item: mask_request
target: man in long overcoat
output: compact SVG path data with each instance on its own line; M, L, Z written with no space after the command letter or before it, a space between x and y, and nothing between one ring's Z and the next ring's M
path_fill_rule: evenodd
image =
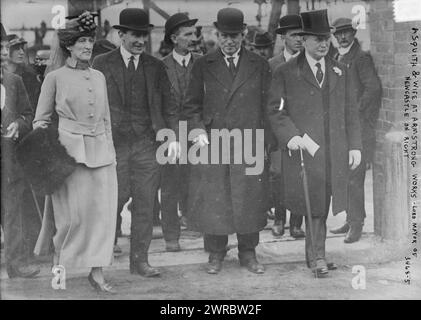
M212 150L214 140L209 138L212 129L240 130L241 134L240 140L244 138L246 129L250 129L253 134L253 141L240 141L244 150L250 147L255 151L263 167L264 158L263 141L254 141L257 136L257 129L264 129L264 108L267 101L266 96L270 83L271 72L266 60L242 47L245 26L243 12L234 8L223 8L218 13L216 25L219 45L219 49L198 59L194 64L187 94L184 110L190 129L201 129L201 133L197 135L193 141L204 149ZM230 145L230 164L199 164L191 166L191 183L189 191L189 213L198 230L204 232L206 249L210 252L208 272L214 274L220 272L229 234L237 233L240 264L255 273L264 273L264 267L256 261L255 247L259 244L259 232L266 225L267 191L267 177L263 169L247 175L246 169L252 166L244 162L244 154L241 161L234 164L232 154L239 151Z
M332 211L336 214L346 209L347 199L347 182L349 170L354 169L359 165L361 156L361 144L360 129L352 77L345 66L327 57L331 33L326 10L302 13L304 51L297 57L280 66L275 72L269 95L268 112L272 127L280 146L284 149L283 158L285 186L285 200L287 208L298 213L305 214L306 210L301 173L299 148L303 150L305 165L307 169L313 227L314 243L310 242L309 223L306 219L306 259L308 264L318 276L325 276L329 269L335 268L335 264L327 264L325 255L326 221L332 196ZM313 150L310 139L319 146L313 157L309 152ZM312 247L316 250L313 256Z
M345 18L339 18L332 23L335 28L334 35L338 42L339 48L333 51L333 58L342 63L346 64L348 68L353 68L357 76L357 97L358 109L362 133L362 164L350 175L346 224L330 232L337 234L342 233L347 233L344 243L352 243L358 241L361 236L362 229L366 215L365 209L364 188L364 183L367 165L372 162L375 146L375 127L381 105L381 93L382 91L381 82L377 74L373 60L370 53L363 51L356 37L357 30L353 27L351 19Z
M150 266L148 262L148 250L152 239L153 223L153 211L156 193L159 186L160 174L160 166L156 158L157 143L156 134L160 129L169 128L178 133L178 114L174 100L170 92L170 85L164 64L159 60L144 52L149 33L153 26L149 24L149 17L144 10L136 8L127 8L120 12L120 24L113 27L118 29L122 43L120 47L110 52L96 57L92 66L103 73L106 79L112 126L112 131L117 160L118 196L118 213L122 210L125 203L132 197L132 211L130 249L130 272L149 277L160 275L159 269ZM176 141L171 141L169 147L169 154L176 154L178 145Z
M24 250L23 209L22 199L25 189L25 185L23 171L17 162L15 153L16 143L20 140L32 129L33 111L26 91L22 79L18 76L4 70L4 66L7 61L9 53L9 40L2 24L1 26L1 172L2 226L4 233L4 243L6 268L9 278L22 277L28 278L33 277L39 273L40 269L32 265L25 265L26 261Z

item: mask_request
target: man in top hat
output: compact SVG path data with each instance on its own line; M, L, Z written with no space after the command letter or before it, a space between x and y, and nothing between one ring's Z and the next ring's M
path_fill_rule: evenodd
M249 44L255 49L253 51L258 54L262 57L267 60L271 58L272 50L274 43L274 42L270 33L266 32L262 33L255 33L253 41Z
M187 86L193 64L200 56L191 51L195 49L196 33L196 29L195 25L198 19L190 19L185 13L176 13L167 20L165 26L165 37L164 41L173 47L172 52L166 56L163 61L166 67L166 71L171 84L171 91L175 99L178 111L182 115ZM187 214L187 196L189 176L189 166L180 164L167 164L162 167L161 184L161 222L167 251L179 251L180 225L178 214L178 205L183 216ZM180 120L184 120L181 116Z
M326 221L332 196L333 215L345 210L347 205L347 192L348 172L357 168L361 160L361 142L359 121L354 94L353 78L346 66L330 59L327 55L329 49L331 33L326 10L301 13L304 51L279 67L275 72L269 94L268 113L274 133L281 148L286 149L282 157L284 172L285 194L286 207L292 211L304 215L307 209L301 176L300 149L303 151L304 161L307 172L310 200L312 224L306 219L306 241L305 248L307 264L318 277L325 277L329 271L338 267L333 263L327 263L325 253ZM314 244L310 236L309 227L312 227Z
M269 64L273 72L281 65L288 61L292 58L297 56L302 51L302 37L300 33L302 31L301 16L292 14L280 18L279 23L279 27L275 30L277 34L280 34L284 47L280 54L270 59ZM282 174L282 157L281 150L275 142L274 146L270 146L270 156L272 180L273 192L273 197L275 200L275 220L272 229L272 234L276 237L282 236L285 232L286 214L286 210L283 199L284 188ZM303 215L290 212L289 227L290 235L296 239L305 237L305 233L301 228L303 220Z
M362 143L362 162L360 166L350 174L348 189L349 187L346 224L330 231L335 234L347 233L344 242L351 243L358 241L360 239L365 217L366 215L364 202L364 183L367 165L372 162L375 146L375 127L381 105L381 82L378 76L370 53L363 51L356 37L357 30L353 27L351 19L345 18L339 18L332 23L336 29L334 35L339 45L337 49L333 51L333 58L345 64L350 68L354 69L357 75L357 100L361 127Z
M24 137L32 128L33 113L28 96L21 78L5 70L5 66L9 58L9 39L1 23L1 166L2 188L1 192L2 204L2 225L4 233L4 242L6 267L9 278L19 277L23 277L27 278L36 276L39 272L39 268L30 265L26 265L24 247L24 232L22 228L23 220L23 208L22 199L25 187L23 172L16 160L15 149L16 143Z
M121 46L113 51L97 56L93 62L93 67L101 71L105 75L112 122L112 129L117 158L118 196L118 213L122 210L125 203L132 197L132 210L130 249L130 272L135 273L148 277L158 276L161 272L156 268L151 267L148 262L148 251L152 237L154 200L159 185L160 175L160 166L156 159L156 151L157 147L156 134L160 129L169 128L178 133L178 112L170 91L170 85L164 64L159 60L146 53L145 49L148 36L153 25L149 24L149 16L144 10L136 8L128 8L121 11L119 19L120 24L114 26L118 31L121 41ZM171 141L169 145L169 155L175 157L178 153L178 141Z
M219 162L210 160L212 150L218 147L210 133L221 130L230 131L234 129L241 132L243 138L246 129L253 134L253 140L257 135L257 129L263 129L266 94L270 84L271 76L270 69L267 61L258 55L242 47L245 27L243 13L235 8L224 8L217 13L217 20L214 24L217 30L218 49L196 60L193 66L184 107L184 114L188 121L189 129L195 129L194 146L204 152L209 151L207 162L191 166L189 197L189 217L196 228L205 234L205 247L210 252L207 273L216 274L221 270L229 234L237 233L240 264L253 273L264 274L264 267L257 261L255 249L259 242L259 232L266 224L266 215L267 203L266 194L267 178L264 172L254 172L248 175L248 169L252 166L233 160L233 153L240 151L230 144L227 164L221 164L222 147L219 143ZM244 141L243 148L252 146L252 152L264 162L263 141L254 142ZM261 148L261 155L255 151Z

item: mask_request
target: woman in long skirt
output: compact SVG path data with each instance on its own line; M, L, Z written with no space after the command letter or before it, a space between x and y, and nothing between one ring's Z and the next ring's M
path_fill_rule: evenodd
M114 292L112 288L104 279L102 268L111 264L113 257L113 245L116 227L117 195L116 161L111 131L110 116L105 79L102 73L89 67L95 36L95 24L91 13L85 12L80 16L69 21L64 28L57 31L58 47L54 54L55 61L62 61L63 66L47 74L42 87L34 121L34 128L50 126L53 113L58 114L58 124L59 140L70 156L74 157L77 163L76 169L52 195L54 218L57 231L53 239L55 250L55 263L68 268L77 268L90 267L91 271L88 278L92 286L99 291ZM64 59L60 58L64 54Z

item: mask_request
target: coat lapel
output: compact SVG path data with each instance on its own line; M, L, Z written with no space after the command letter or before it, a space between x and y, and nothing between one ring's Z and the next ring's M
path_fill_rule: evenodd
M207 59L208 65L208 69L211 74L227 89L231 89L232 85L232 78L228 68L223 58L223 56L220 50L216 50L216 51L208 55Z
M339 75L333 69L335 66L332 60L328 57L325 58L326 64L326 72L328 76L329 88L329 92L332 92L335 88L338 81L338 79ZM338 69L340 68L338 67L337 67Z
M179 94L181 94L179 84L176 73L176 62L172 56L172 53L170 53L164 60L164 62L167 68L167 71L168 77L172 86L174 87L175 91Z
M241 54L237 68L238 72L231 87L231 90L229 95L228 100L229 101L237 89L244 84L247 80L251 78L252 74L256 71L257 67L256 60L254 57L248 55L247 51L243 48L242 47L240 55Z
M298 69L303 79L313 86L320 90L321 89L318 83L317 82L315 77L305 57L305 55L304 50L299 56L297 60L299 67Z
M110 71L119 89L122 100L123 106L125 103L124 82L124 68L127 68L126 67L120 53L120 49L118 48L117 47L108 58L109 62Z

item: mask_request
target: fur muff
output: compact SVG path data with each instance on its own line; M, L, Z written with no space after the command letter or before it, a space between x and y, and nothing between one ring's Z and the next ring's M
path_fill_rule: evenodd
M45 129L38 128L29 133L18 145L16 149L16 153L17 159L23 169L24 174L31 184L35 192L40 195L49 195L58 189L69 175L73 173L77 165L75 159L68 154L64 146L60 144L58 137L58 130L51 126Z

